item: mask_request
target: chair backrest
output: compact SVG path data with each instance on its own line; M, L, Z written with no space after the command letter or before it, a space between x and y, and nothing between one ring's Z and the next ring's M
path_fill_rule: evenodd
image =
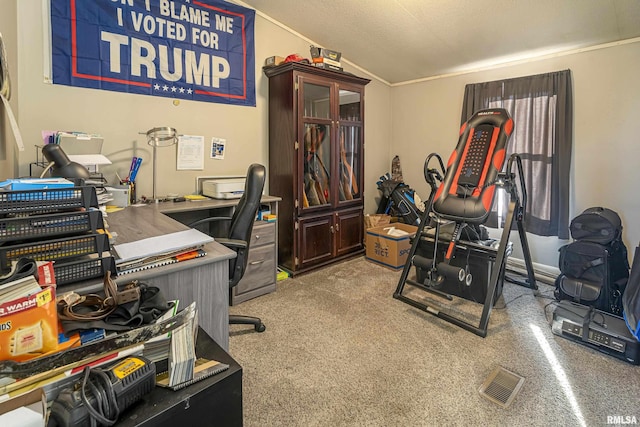
M234 211L229 228L228 238L245 241L247 244L247 248L238 252L238 256L230 262L230 287L234 287L242 277L246 268L248 257L248 251L255 219L259 208L266 177L266 170L264 166L259 164L251 164L248 169L245 183L244 192L239 202Z
M504 164L507 144L513 130L513 122L508 112L501 108L478 110L461 128L458 143L449 159L445 176L434 197L433 211L442 217L457 221L479 224L485 221L490 213L495 191L495 181Z

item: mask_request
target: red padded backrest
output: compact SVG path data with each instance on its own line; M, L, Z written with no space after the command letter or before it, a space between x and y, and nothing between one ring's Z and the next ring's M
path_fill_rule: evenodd
M495 190L494 182L502 168L506 157L506 148L513 129L513 122L508 112L502 108L479 110L461 128L458 143L449 159L444 180L438 189L434 198L433 211L442 217L453 220L479 224L485 222L492 207Z

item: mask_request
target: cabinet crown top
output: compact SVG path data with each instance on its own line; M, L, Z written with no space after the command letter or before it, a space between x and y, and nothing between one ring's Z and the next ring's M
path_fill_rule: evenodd
M305 64L294 62L290 62L275 66L263 67L263 70L266 76L270 78L282 74L297 71L349 82L365 85L369 83L371 80L357 76L347 72L342 72L324 69Z

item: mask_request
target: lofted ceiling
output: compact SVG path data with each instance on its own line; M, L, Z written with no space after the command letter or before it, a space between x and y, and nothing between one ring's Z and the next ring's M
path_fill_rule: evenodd
M640 0L360 0L242 0L243 5L256 9L259 14L282 24L320 46L342 52L343 60L363 69L390 84L394 84L493 66L504 63L591 47L640 37ZM308 57L310 52L290 52Z

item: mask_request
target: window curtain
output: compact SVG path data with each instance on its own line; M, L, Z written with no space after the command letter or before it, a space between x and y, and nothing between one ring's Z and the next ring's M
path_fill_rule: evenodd
M562 239L569 239L569 187L573 120L572 89L570 69L556 72L505 80L466 85L462 113L462 124L480 109L501 107L509 111L514 121L514 130L507 151L507 157L516 152L521 156L528 198L526 217L526 231L543 236L557 236ZM498 223L497 207L501 203L494 203L494 212L490 215L487 225L495 227Z

